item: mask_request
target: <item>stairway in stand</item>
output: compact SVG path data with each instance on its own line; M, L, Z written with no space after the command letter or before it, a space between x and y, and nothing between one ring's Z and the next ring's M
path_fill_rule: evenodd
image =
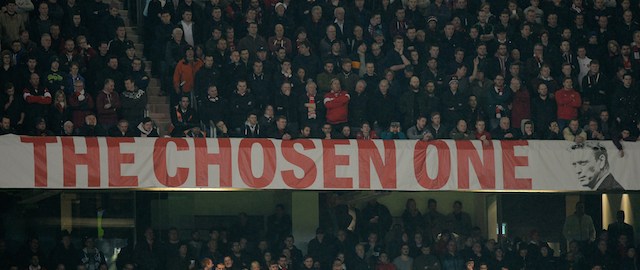
M160 136L166 135L168 126L171 121L169 111L169 96L160 96L159 94L161 90L159 78L151 78L147 91L148 101L148 115L155 123L158 128ZM128 17L128 10L124 9L122 1L117 0L111 0L114 3L120 6L120 15L124 21L128 39L134 42L134 45L136 49L136 56L143 58L143 50L144 46L142 38L139 34L138 28L135 21L131 21ZM144 61L146 68L146 73L151 75L151 61ZM134 127L138 125L131 123L130 125Z

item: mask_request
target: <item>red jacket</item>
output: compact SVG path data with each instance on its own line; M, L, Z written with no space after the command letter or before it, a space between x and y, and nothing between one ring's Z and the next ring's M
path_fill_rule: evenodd
M325 94L324 99L324 103L326 110L326 117L327 123L332 124L337 124L346 123L348 120L348 104L350 99L350 95L345 91L341 91L337 93L330 92Z
M193 90L195 77L196 72L203 66L202 60L196 58L193 62L187 63L184 59L178 62L175 69L173 77L173 82L174 90L180 89L180 85L183 81L182 92L185 93L189 93ZM197 90L202 90L201 88Z
M555 92L555 97L557 105L557 118L560 119L567 120L576 119L578 115L578 110L581 106L582 103L580 95L578 92L572 89L561 89Z

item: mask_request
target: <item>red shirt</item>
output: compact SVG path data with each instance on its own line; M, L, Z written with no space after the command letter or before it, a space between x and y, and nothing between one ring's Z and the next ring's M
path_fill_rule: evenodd
M327 123L332 124L339 124L344 123L348 121L348 104L350 99L350 95L345 91L341 91L336 93L332 92L325 94L324 99L324 104L326 108L326 117Z

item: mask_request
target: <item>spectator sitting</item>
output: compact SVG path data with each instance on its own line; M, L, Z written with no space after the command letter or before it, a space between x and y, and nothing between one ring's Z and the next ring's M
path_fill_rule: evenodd
M184 131L184 137L191 138L205 138L206 136L206 132L205 132L198 126L194 126Z
M560 131L558 124L556 121L553 121L549 124L548 129L544 139L549 140L563 140L564 138Z
M456 126L450 133L450 138L454 140L470 140L472 137L470 133L468 132L467 128L467 124L465 120L460 118L457 122Z
M490 144L491 138L492 138L490 133L486 130L486 122L483 120L480 120L476 121L474 134L475 138L482 141L483 145L487 146Z
M78 130L78 135L82 136L93 137L101 136L105 136L108 134L107 133L102 126L97 125L97 119L95 115L91 113L85 116L85 122L83 126Z
M535 131L533 123L531 121L527 120L528 121L525 121L522 127L522 136L519 138L525 140L530 140L539 139L539 137L536 131Z
M586 131L586 139L589 140L604 140L605 138L604 134L600 131L598 123L598 121L594 119L590 119L587 126L585 127Z
M0 135L13 134L15 134L15 130L11 127L11 121L9 117L7 116L3 116L1 121L0 124Z
M583 129L579 127L579 123L577 119L574 119L570 120L569 125L565 128L564 129L562 133L565 140L568 141L579 143L586 141L587 137L586 133Z
M252 112L250 112L247 117L247 120L242 130L242 137L249 138L259 138L263 137L261 127L258 122L258 119L256 114Z
M150 117L146 117L142 119L142 120L137 126L136 130L135 131L135 136L138 137L159 137L159 135L157 129L154 125L154 124Z
M356 136L356 139L366 140L375 139L380 139L374 130L371 130L371 128L368 122L367 123L366 121L362 123L361 127Z
M491 133L492 138L500 140L515 140L519 139L520 135L517 129L511 128L510 121L509 117L504 116L502 117L501 117L499 122L499 126L492 130Z
M334 139L333 130L332 124L326 123L321 127L322 134L320 138L323 139Z
M284 116L279 116L276 121L276 123L275 127L270 130L267 135L268 138L273 138L277 139L288 140L293 139L293 133L291 133L288 129L287 122L287 118Z
M381 138L385 140L398 139L407 139L406 135L401 131L400 124L399 122L392 122L390 125L389 130L385 132L383 132Z
M312 138L311 129L311 127L307 125L303 125L300 129L300 131L297 137L297 138L302 139L308 139Z
M113 137L134 137L135 133L129 128L129 122L125 119L123 119L119 121L117 125L110 129L108 133L108 136Z
M428 132L427 125L427 117L420 115L416 121L416 124L407 130L407 136L410 140L411 139L423 140Z
M47 129L46 119L42 118L37 118L35 122L35 126L34 130L28 135L35 136L55 136L55 134L51 131Z
M171 117L172 127L170 127L170 132L172 137L180 137L184 136L184 132L190 128L197 123L196 118L197 120L196 114L190 106L190 100L188 96L182 96L179 105L176 105L172 111L171 109Z
M341 130L340 134L337 135L337 138L340 139L352 139L354 138L352 134L351 129L349 126L343 126Z

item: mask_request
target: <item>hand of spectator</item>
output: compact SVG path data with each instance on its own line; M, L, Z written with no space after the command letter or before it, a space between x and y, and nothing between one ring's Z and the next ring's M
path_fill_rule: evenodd
M9 96L8 104L11 104L12 103L14 99L14 95L10 95L12 96Z
M108 103L104 105L104 109L109 109L113 106L109 103Z
M478 66L480 61L478 57L475 57L473 61L474 66Z
M575 142L579 144L584 142L584 138L581 136L576 136L574 140Z
M624 156L624 150L619 150L619 155L622 159Z
M512 133L508 133L503 136L506 138L513 138L514 137Z
M292 138L290 134L287 133L282 136L282 140L291 140Z
M82 94L78 96L78 101L83 101L85 99L85 95L83 94Z
M490 141L486 139L486 138L485 136L482 137L485 137L484 139L481 139L483 146L489 146L490 142Z

